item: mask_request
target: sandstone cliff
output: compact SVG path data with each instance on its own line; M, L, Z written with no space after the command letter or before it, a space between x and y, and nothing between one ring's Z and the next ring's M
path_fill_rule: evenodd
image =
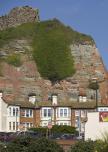
M18 38L14 40L11 40L7 43L0 47L0 55L1 59L9 55L9 54L18 53L21 55L21 59L22 63L19 67L16 67L6 63L4 60L1 60L0 67L1 67L0 86L0 90L3 90L4 94L8 97L8 100L14 99L15 100L26 100L28 96L28 94L33 93L37 94L36 95L36 100L39 101L46 101L50 99L52 93L57 93L59 101L73 101L77 102L78 101L78 97L80 94L84 94L87 96L87 100L90 101L94 100L95 102L95 91L91 89L88 88L89 81L94 77L98 79L99 85L100 87L98 93L98 98L99 102L106 103L104 104L108 103L108 82L107 73L105 68L101 57L98 50L95 45L96 44L90 44L87 42L74 44L72 43L69 47L71 48L71 52L74 58L75 63L76 73L71 77L69 77L54 84L52 84L50 80L46 80L41 77L39 72L38 71L37 66L32 58L31 51L32 51L31 40L27 38L23 38L19 39ZM22 19L20 20L14 24L12 21L12 26L15 25L15 26L21 22L21 23L28 22L29 19L25 21ZM11 11L10 15L16 14L13 9L13 11ZM35 15L33 14L34 17L30 21L34 22ZM3 29L2 27L0 23L0 28ZM9 24L10 28L11 24Z
M35 9L35 10L28 6L23 6L25 7L17 7L11 10L8 15L7 15L0 17L0 30L3 30L7 28L12 27L25 23L30 22L39 21L39 13L38 9Z

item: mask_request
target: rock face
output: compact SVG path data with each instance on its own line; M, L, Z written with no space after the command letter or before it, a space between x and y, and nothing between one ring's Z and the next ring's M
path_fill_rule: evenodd
M48 80L43 79L40 75L39 73L36 65L32 58L31 54L32 48L30 44L30 40L22 38L24 39L21 39L11 40L11 41L0 48L0 58L5 57L13 53L17 53L21 55L22 65L19 67L15 67L6 63L7 62L1 62L0 64L0 68L2 72L1 74L0 72L0 90L4 90L3 91L6 96L12 97L11 96L16 100L26 100L29 94L31 93L35 93L36 95L36 100L39 101L46 101L51 99L51 94L53 93L57 93L59 101L75 101L77 102L80 95L82 96L82 95L86 96L88 101L92 101L93 99L95 102L95 92L97 92L93 90L88 88L89 83L93 78L97 78L100 87L98 91L98 101L104 103L108 103L108 75L105 68L101 57L99 54L98 50L95 45L91 45L86 43L77 45L74 44L70 45L72 55L73 55L75 61L76 73L72 76L54 84L53 84ZM26 6L27 7L13 9L7 16L3 17L0 18L0 30L1 30L24 23L29 22L39 21L38 11Z
M73 77L79 80L79 88L81 88L85 91L88 98L89 99L93 97L93 90L90 89L86 86L88 86L88 82L94 80L92 79L96 78L98 83L100 87L98 93L98 100L103 103L106 103L107 101L108 90L107 83L107 72L105 68L101 57L98 50L94 44L94 46L84 44L86 45L71 45L72 55L74 56L76 68L77 69L76 73Z
M91 99L95 99L95 91L92 90L88 88L89 80L90 80L95 77L98 78L100 88L98 92L98 100L103 103L107 103L107 93L108 95L107 88L107 74L105 69L101 58L96 47L87 44L83 45L71 45L71 51L75 61L76 71L75 75L52 85L52 83L48 80L43 79L40 75L38 71L35 63L30 55L26 54L26 51L29 52L33 49L30 46L30 42L27 40L22 39L24 40L14 40L10 42L1 48L0 49L5 55L13 51L17 53L18 51L21 55L21 58L23 62L23 64L19 67L15 67L6 63L1 63L2 73L1 77L0 78L0 90L3 90L5 95L14 95L14 97L18 100L25 100L31 92L32 93L36 93L36 97L37 101L46 101L50 99L52 93L57 93L60 101L78 101L78 96L82 93L86 95L88 100L91 101L93 100Z
M38 9L35 9L35 10L28 6L23 6L25 7L17 7L11 10L9 14L4 16L0 17L0 30L3 30L9 27L17 26L18 25L29 22L39 21L39 13Z

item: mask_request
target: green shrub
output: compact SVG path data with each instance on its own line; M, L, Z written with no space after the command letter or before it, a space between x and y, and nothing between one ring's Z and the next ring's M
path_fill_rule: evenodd
M90 140L86 141L80 141L76 143L76 144L71 146L71 148L69 152L95 152L94 149L95 145L94 147L94 142Z
M0 144L0 152L5 152L7 148L7 146L5 144L1 143Z
M7 145L7 149L5 149L9 152L63 152L63 150L56 142L52 141L49 140L45 138L41 138L37 139L25 137L20 137L22 138L17 138L16 140L12 142Z
M108 144L107 144L101 140L97 140L96 142L95 140L95 151L98 152L108 152Z
M42 139L38 139L36 142L32 142L28 148L28 151L31 152L64 152L62 148L59 146L61 145L59 145L55 142L47 139L45 138L40 138Z
M97 140L95 143L95 146L96 152L108 152L108 132L106 131L102 133L102 139L101 140Z
M64 126L54 125L51 130L53 134L54 133L61 133L74 134L78 134L78 132L77 132L75 127L63 125Z
M54 127L53 125L51 131L52 135L54 133L61 133L74 134L78 134L78 132L77 132L75 127L69 126L67 126L63 125L65 126L54 125ZM47 128L39 127L41 128L30 128L29 130L35 131L41 134L41 135L45 135L47 130Z
M39 133L41 136L46 136L47 128L41 127L37 127L39 128L30 128L29 130Z
M9 56L6 58L6 61L7 63L17 67L21 65L20 55L13 54Z

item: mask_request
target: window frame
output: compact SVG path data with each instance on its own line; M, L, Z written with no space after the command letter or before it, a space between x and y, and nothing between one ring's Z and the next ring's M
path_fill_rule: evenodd
M58 108L58 117L61 117L66 118L70 116L70 109L67 107L62 107Z
M20 107L18 106L9 106L8 109L8 116L11 117L18 117L20 114Z
M12 130L12 124L13 123L9 122L9 130Z
M21 117L32 118L33 118L33 109L21 109Z
M44 107L43 109L42 107L42 117L45 118L49 118L53 117L53 113L52 108L48 107Z

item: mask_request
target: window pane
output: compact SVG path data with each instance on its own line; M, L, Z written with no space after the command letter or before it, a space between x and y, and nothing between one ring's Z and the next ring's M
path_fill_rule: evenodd
M15 108L13 108L13 116L15 116Z
M11 116L11 106L9 109L9 116Z
M47 117L47 109L44 109L44 117Z
M26 123L26 127L29 128L30 123Z
M33 123L30 123L30 127L33 127Z
M64 117L68 116L67 115L67 109L64 109Z
M11 130L11 122L9 122L9 130Z
M30 117L34 116L33 115L33 111L34 110L30 109Z
M30 110L26 109L26 117L29 117L29 111Z
M18 111L19 111L17 107L16 109L16 116L18 116Z
M51 109L48 109L48 117L51 117Z
M21 116L24 117L25 117L25 110L21 110Z
M60 109L60 117L63 117L63 109Z
M13 122L13 130L15 130L15 122Z

